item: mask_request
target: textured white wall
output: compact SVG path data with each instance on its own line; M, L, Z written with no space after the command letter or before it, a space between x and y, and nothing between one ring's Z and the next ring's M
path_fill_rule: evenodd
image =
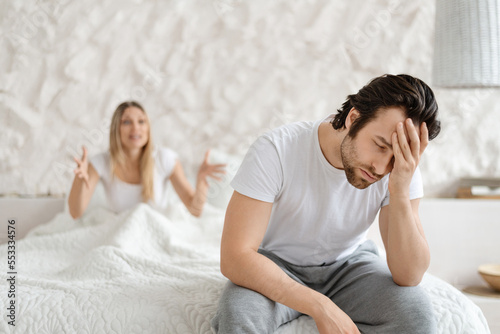
M372 78L385 73L408 73L419 77L432 86L431 78L435 5L433 0L412 1L392 0L320 1L307 0L247 1L225 0L202 1L106 0L73 1L65 0L0 1L1 35L0 78L0 194L60 194L67 190L73 177L71 156L79 154L81 145L86 145L92 154L108 148L109 120L114 109L122 100L135 99L144 105L153 123L152 129L155 143L168 146L179 152L188 173L193 174L207 147L241 157L251 142L263 131L292 121L317 119L335 111L349 94L355 92ZM435 89L440 107L443 132L430 146L421 165L427 196L453 196L459 178L466 176L500 176L500 90L455 90Z

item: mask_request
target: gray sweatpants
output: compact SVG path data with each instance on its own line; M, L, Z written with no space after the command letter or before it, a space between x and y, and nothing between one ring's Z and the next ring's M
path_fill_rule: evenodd
M362 333L379 333L388 334L392 333L431 334L436 332L436 325L431 304L425 292L419 287L401 287L395 284L386 263L378 255L376 247L371 241L367 241L348 257L330 265L316 266L299 266L291 264L268 252L262 250L258 251L273 261L293 279L327 296L351 318ZM217 312L212 321L212 326L216 333L273 333L279 326L301 316L299 312L275 302L256 292L228 282L221 296Z

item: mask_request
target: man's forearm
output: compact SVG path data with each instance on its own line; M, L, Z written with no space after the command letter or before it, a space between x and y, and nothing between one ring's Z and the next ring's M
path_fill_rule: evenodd
M430 263L430 257L428 245L422 231L419 230L416 219L419 216L414 214L414 209L409 198L402 196L391 196L388 213L389 219L387 234L387 261L394 280L398 284L404 286L413 286L419 284Z
M222 257L222 273L234 283L241 286L258 292L270 299L279 303L287 306L297 311L314 317L321 312L324 303L333 303L323 295L295 281L286 274L281 268L268 258L252 250L249 250L242 254L236 254L231 256Z

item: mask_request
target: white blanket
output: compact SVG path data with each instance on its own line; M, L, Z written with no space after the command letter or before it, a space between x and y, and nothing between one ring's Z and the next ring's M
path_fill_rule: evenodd
M170 219L143 203L130 211L115 215L103 209L96 208L75 222L65 213L60 214L50 222L37 228L26 237L16 243L17 260L16 295L16 327L10 326L5 315L0 323L0 333L207 333L211 333L210 321L216 310L218 299L226 280L219 272L219 244L224 214L223 210L207 206L201 219L192 218L182 210L170 212ZM438 321L439 333L489 333L485 318L479 308L452 286L430 275L426 275L422 285L432 298ZM279 328L278 333L313 333L317 331L313 320L305 315ZM6 292L8 288L6 269L0 273L0 300L3 311L9 301ZM7 256L7 245L1 245L0 258L5 260Z

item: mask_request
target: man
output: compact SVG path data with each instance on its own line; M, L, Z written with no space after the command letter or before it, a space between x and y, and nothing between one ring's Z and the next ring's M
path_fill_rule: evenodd
M417 287L429 265L429 251L418 213L419 200L423 195L422 180L417 166L429 141L440 133L440 123L437 119L438 107L431 89L422 81L408 75L384 75L373 80L354 95L350 95L337 114L322 121L293 123L274 130L260 137L250 148L232 184L235 191L227 209L221 245L221 271L230 280L224 290L212 326L218 333L272 333L281 325L305 313L313 318L320 333L434 333L436 327L431 306L423 290ZM373 243L366 240L366 232L379 210L380 231L387 255L387 262L380 258Z

